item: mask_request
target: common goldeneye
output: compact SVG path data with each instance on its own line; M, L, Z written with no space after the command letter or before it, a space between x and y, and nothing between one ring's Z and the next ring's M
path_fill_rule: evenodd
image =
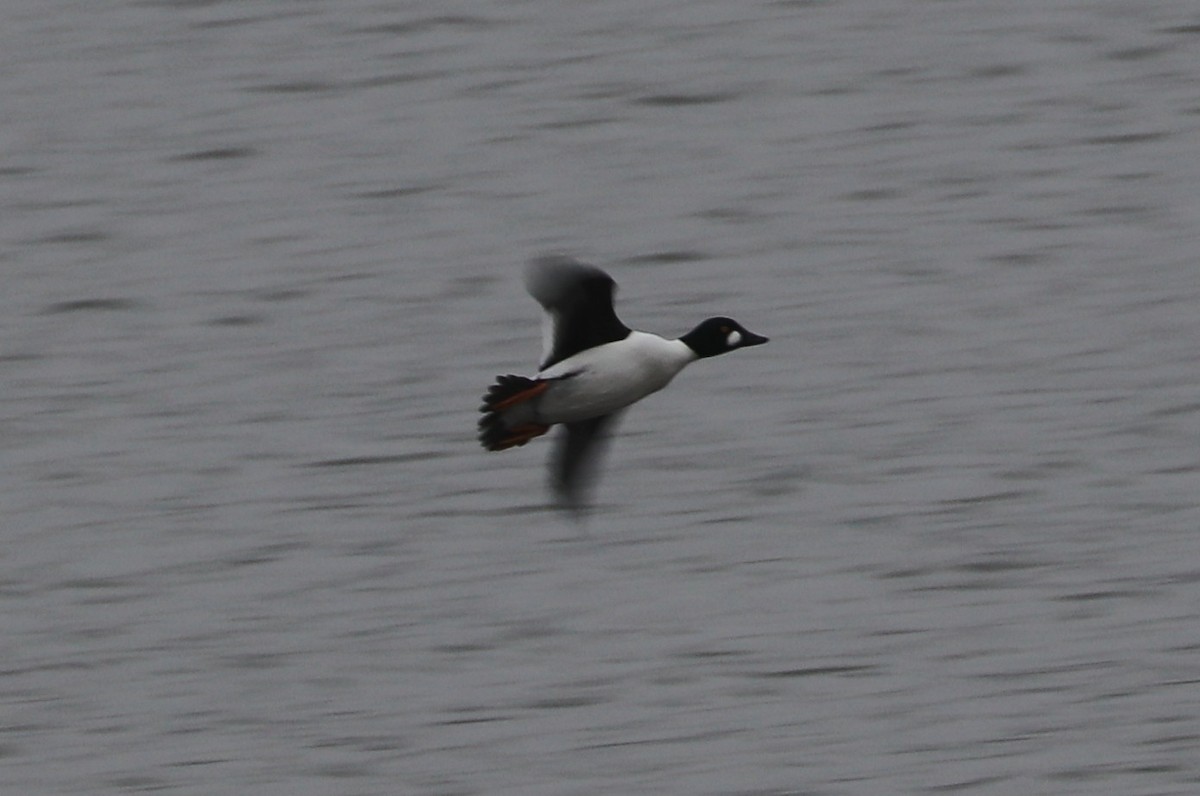
M532 378L514 375L499 376L482 400L479 439L486 450L497 451L523 445L548 431L555 423L564 425L551 461L551 484L564 505L579 509L585 487L603 445L621 410L666 386L684 367L694 361L767 342L768 338L752 333L728 317L711 317L677 340L668 340L650 333L630 330L618 319L613 308L614 280L600 269L560 255L533 259L526 271L526 288L545 310L543 330L543 357L538 374Z

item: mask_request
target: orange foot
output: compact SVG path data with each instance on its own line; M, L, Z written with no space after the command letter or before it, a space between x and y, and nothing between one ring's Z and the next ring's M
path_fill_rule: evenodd
M497 443L493 450L502 450L513 447L522 446L534 438L543 435L550 429L550 425L534 424L526 424L509 429L507 435Z
M532 399L540 395L547 390L551 382L547 381L541 381L535 383L530 387L514 394L500 401L489 407L489 410L493 412L502 412L515 405ZM543 429L533 436L545 433L546 427L540 427Z

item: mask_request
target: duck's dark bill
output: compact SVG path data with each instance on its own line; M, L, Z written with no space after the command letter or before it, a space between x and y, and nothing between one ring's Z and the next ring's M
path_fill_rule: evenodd
M745 329L742 338L741 346L752 346L764 344L769 341L769 338L756 334Z

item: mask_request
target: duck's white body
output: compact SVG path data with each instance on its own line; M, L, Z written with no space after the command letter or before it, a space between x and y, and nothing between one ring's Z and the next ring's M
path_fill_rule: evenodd
M555 381L537 403L537 421L548 424L570 423L606 415L624 408L663 388L687 365L697 359L696 353L680 340L668 340L653 334L633 330L625 339L588 349L555 364L538 373L537 379Z

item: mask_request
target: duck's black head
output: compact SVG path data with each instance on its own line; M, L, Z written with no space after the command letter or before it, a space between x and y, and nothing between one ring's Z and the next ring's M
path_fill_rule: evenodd
M687 345L701 358L719 355L739 348L760 345L768 342L768 338L758 335L747 330L734 320L726 317L713 317L704 321L680 339Z

